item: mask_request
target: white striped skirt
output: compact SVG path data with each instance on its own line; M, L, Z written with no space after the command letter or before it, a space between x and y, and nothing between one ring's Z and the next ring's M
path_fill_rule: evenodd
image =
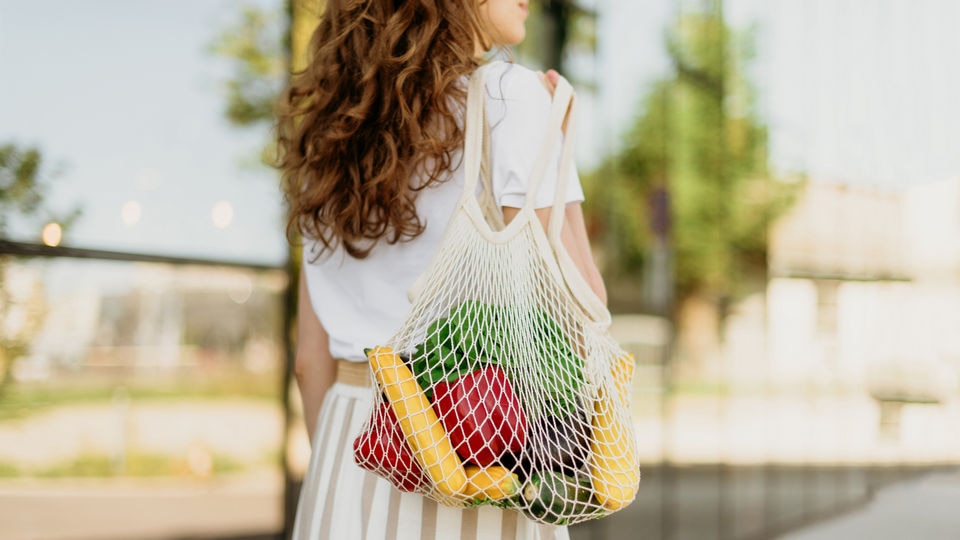
M513 511L490 506L465 509L446 507L417 494L400 492L387 481L357 466L352 456L352 444L371 409L371 390L365 387L336 382L327 393L319 415L310 463L303 482L292 536L294 540L375 540L464 539L569 540L567 528L538 524Z

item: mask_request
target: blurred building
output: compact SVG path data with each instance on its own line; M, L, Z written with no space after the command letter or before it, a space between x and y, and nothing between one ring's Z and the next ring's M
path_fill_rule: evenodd
M733 312L727 329L725 357L732 376L740 382L770 382L780 385L812 385L854 389L866 387L897 386L897 391L941 399L955 390L960 360L960 284L960 178L894 191L810 181L790 212L770 231L769 280L765 293L746 298Z
M27 354L15 364L15 377L21 380L68 376L154 375L161 372L175 373L190 369L218 366L262 371L277 368L282 352L275 338L281 324L282 310L279 298L286 280L282 272L246 272L226 269L142 264L116 266L109 263L90 263L83 265L70 265L68 273L55 266L24 266L16 269L21 282L20 290L36 290L30 309L42 322L32 333Z

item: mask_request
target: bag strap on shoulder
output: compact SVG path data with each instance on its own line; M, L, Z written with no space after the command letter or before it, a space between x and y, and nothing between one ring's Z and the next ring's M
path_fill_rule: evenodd
M562 222L567 183L572 156L573 125L572 116L574 94L572 86L561 76L553 94L550 114L548 118L547 134L528 181L528 187L524 206L532 209L535 203L535 199L558 141L563 133L559 174L549 232L551 236L559 237ZM485 111L484 113L485 75L491 64L478 67L471 76L468 89L464 149L465 183L463 196L475 198L476 184L480 176L485 146L484 141Z
M491 64L487 64L476 69L470 77L468 89L465 123L464 150L465 183L463 197L474 197L477 181L480 174L480 166L483 152L484 98L485 88L484 84L486 72Z
M562 133L564 137L564 142L568 143L572 138L562 131L564 120L571 108L573 97L573 88L562 76L558 82L553 94L551 109L548 119L546 136L528 181L528 188L525 205L530 206L535 205L535 197L539 190L554 151ZM565 169L560 169L556 194L562 194L561 183L565 183Z

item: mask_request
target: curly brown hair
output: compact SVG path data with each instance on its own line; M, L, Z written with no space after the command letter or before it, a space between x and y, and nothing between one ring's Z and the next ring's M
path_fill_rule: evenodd
M483 35L477 0L328 0L319 24L310 41L308 67L293 75L277 106L277 157L289 210L287 233L291 240L300 234L318 241L319 253L342 246L350 256L363 259L380 239L393 243L418 237L425 225L416 213L415 200L418 191L445 178L463 144L463 130L460 121L466 91L461 79L480 64L474 52Z

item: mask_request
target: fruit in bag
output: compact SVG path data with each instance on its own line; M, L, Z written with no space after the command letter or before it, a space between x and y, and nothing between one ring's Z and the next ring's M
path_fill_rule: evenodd
M483 468L472 465L467 465L464 470L469 478L464 490L464 495L477 503L502 501L516 495L521 486L520 482L516 474L511 473L509 469L499 466L494 466Z

